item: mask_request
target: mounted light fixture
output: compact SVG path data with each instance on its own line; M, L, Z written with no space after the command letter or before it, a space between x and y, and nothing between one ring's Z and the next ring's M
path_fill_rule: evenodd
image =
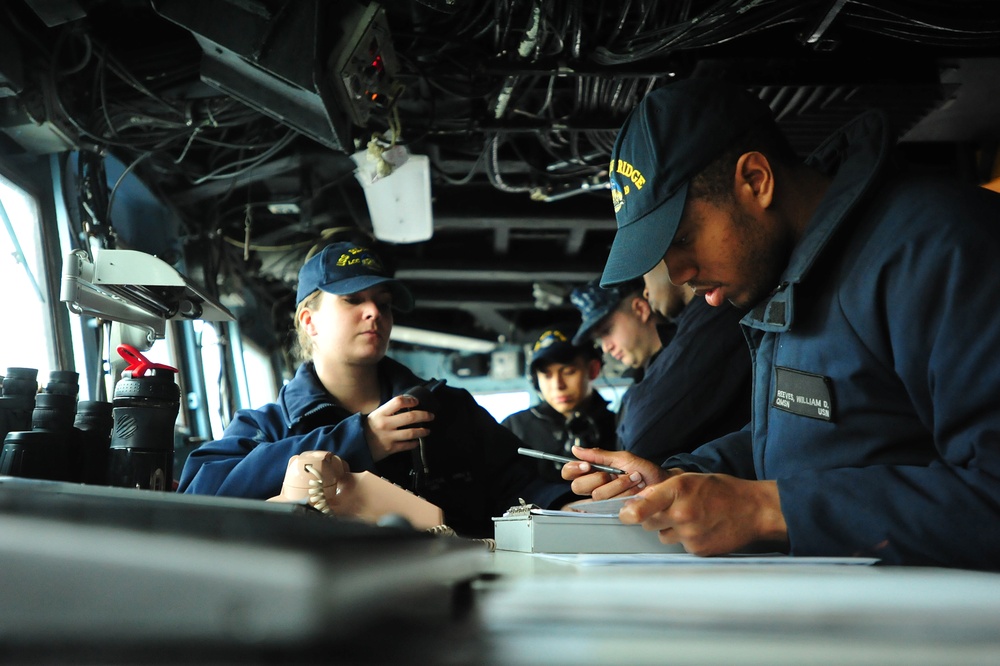
M379 240L392 243L413 243L429 240L433 234L433 221L431 199L430 165L428 156L408 154L400 144L384 149L373 139L367 150L354 153L352 159L358 168L355 174L363 189L368 207L374 235Z
M494 341L433 331L405 326L396 325L391 330L390 339L399 342L473 353L487 353L492 352L498 348L498 343Z
M164 337L166 319L198 319L210 321L231 321L235 318L229 311L166 262L152 255L132 250L101 249L96 251L93 261L84 250L71 251L64 263L60 300L66 303L71 312L138 327L145 333L147 350L156 340Z

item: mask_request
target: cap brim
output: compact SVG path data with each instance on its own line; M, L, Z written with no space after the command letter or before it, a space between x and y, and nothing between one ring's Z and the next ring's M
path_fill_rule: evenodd
M322 285L318 288L326 292L337 295L346 295L356 293L380 285L385 285L393 295L392 307L401 312L411 312L414 306L414 299L408 288L400 281L393 278L381 276L364 275L340 280L328 285Z
M676 193L644 216L618 229L600 281L600 287L610 287L642 276L654 267L663 258L675 235L686 203L688 184L686 183Z
M573 345L579 346L591 339L591 332L606 318L611 314L613 309L603 313L599 316L586 319L582 322L572 340Z

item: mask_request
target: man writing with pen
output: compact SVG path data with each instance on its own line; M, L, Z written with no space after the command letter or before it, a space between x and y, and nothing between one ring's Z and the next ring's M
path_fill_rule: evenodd
M981 187L903 171L893 156L894 131L878 110L862 114L801 161L778 128L767 104L750 92L708 79L687 79L649 93L622 126L612 154L611 192L619 228L600 283L615 284L650 270L662 260L672 283L689 285L712 307L728 302L749 309L742 322L754 363L752 422L746 427L658 465L623 451L573 449L579 459L624 469L623 476L592 471L587 463L566 463L562 472L577 492L598 499L634 493L642 498L623 507L619 519L658 531L661 539L699 555L725 554L764 540L799 556L877 556L883 564L1000 569L1000 371L996 359L1000 330L995 304L1000 285L994 262L1000 254L1000 196ZM621 171L643 173L642 186Z

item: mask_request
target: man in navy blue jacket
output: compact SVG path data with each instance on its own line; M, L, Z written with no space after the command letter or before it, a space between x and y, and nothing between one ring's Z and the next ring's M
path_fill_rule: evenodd
M983 188L903 173L890 160L892 137L881 112L867 112L825 142L803 163L794 155L762 100L714 80L685 80L650 93L622 126L612 156L612 194L619 228L601 282L609 285L636 277L664 259L672 283L691 285L711 306L731 302L750 311L742 321L754 358L753 420L747 428L657 465L622 452L574 450L578 457L629 471L616 479L573 462L563 468L577 492L598 498L638 492L644 499L621 510L620 519L660 531L661 539L705 556L732 551L760 541L784 544L792 555L874 556L886 563L1000 569L1000 318L995 314L1000 282L995 266L1000 253L1000 196Z
M654 284L654 295L659 296L654 282L635 279L608 289L601 288L596 281L572 290L571 301L581 313L582 322L573 342L577 344L592 338L600 343L604 351L631 367L633 381L622 398L617 421L618 448L658 463L675 454L690 452L706 441L740 429L750 420L750 357L739 325L740 313L733 307L712 308L702 302L689 304L684 300L694 292L680 290L666 298L659 297L656 308L645 296L649 284Z

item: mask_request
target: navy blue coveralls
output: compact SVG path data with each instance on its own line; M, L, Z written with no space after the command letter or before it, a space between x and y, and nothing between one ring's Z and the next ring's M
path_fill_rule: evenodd
M692 451L699 446L720 436L739 430L749 422L751 401L751 361L740 325L741 312L727 303L717 308L710 306L701 298L694 298L676 318L673 336L651 361L640 378L625 392L619 412L617 431L619 447L658 464L672 455Z
M693 470L727 472L747 479L776 479L792 555L875 556L888 563L1000 570L1000 316L996 313L1000 294L1000 195L971 185L899 173L889 163L890 141L883 114L870 111L825 142L808 161L834 179L793 254L776 291L743 318L755 359L753 418L751 427L664 463Z

